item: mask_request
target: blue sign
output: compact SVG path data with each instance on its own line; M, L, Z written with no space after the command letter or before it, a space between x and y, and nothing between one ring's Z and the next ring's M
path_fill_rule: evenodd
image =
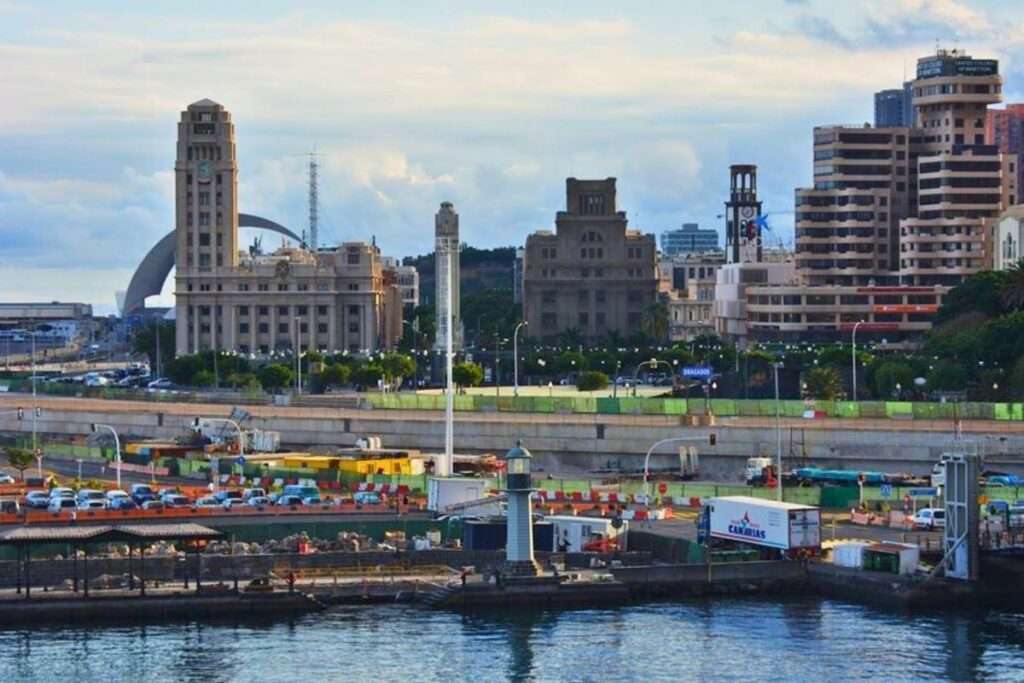
M938 489L934 487L925 487L921 488L909 488L906 494L913 498L927 498L936 497L938 494Z
M235 463L240 466L244 466L246 462L246 458L242 455L240 455L236 458Z
M686 378L690 378L707 379L711 377L712 373L712 368L708 366L684 366L682 372L682 376Z
M893 488L891 484L882 484L880 488L880 493L883 498L891 498L893 493Z

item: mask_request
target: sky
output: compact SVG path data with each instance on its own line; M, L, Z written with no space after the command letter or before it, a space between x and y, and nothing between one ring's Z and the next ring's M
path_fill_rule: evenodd
M760 194L775 240L792 244L793 189L812 184L812 127L873 120L873 91L897 86L935 46L963 48L976 58L999 58L1007 102L1024 101L1024 3L945 0L782 0L586 2L271 2L220 0L215 3L0 0L0 301L84 301L109 314L145 253L173 227L173 174L177 120L188 103L208 97L230 109L236 126L240 210L270 218L299 232L307 226L307 153L315 147L320 157L321 243L375 239L385 255L412 256L432 250L433 216L442 200L455 202L463 240L476 247L522 245L530 231L550 228L565 202L565 178L618 178L619 202L632 227L656 234L691 221L720 231L730 163L757 163ZM171 304L171 279L149 305Z

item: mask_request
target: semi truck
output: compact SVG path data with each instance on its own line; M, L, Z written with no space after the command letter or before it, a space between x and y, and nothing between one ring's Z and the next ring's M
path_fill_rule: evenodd
M767 500L744 496L729 496L709 499L703 508L701 523L705 537L726 540L778 551L785 555L792 556L799 554L819 554L821 544L821 521L819 508L811 506Z

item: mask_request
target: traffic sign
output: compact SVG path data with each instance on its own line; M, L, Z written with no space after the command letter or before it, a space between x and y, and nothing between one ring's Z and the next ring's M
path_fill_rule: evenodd
M686 378L707 379L711 377L712 373L712 368L709 366L684 366L682 372L682 376Z
M907 495L913 498L927 498L936 497L938 494L938 489L934 487L924 487L920 488L911 488L907 490Z
M658 485L658 489L659 493L663 495L667 493L668 488L666 483L661 481Z
M239 454L234 463L240 466L244 466L246 462L246 460L244 456Z
M892 497L893 493L893 489L892 485L887 483L883 483L880 488L880 492L882 497L887 499Z

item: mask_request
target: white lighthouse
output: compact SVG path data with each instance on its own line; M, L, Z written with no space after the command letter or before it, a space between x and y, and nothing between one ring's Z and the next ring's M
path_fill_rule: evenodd
M521 577L537 576L540 569L534 558L532 516L530 499L532 494L531 467L532 454L522 446L522 442L518 441L516 446L507 452L505 456L507 479L506 491L507 495L507 533L505 575Z

